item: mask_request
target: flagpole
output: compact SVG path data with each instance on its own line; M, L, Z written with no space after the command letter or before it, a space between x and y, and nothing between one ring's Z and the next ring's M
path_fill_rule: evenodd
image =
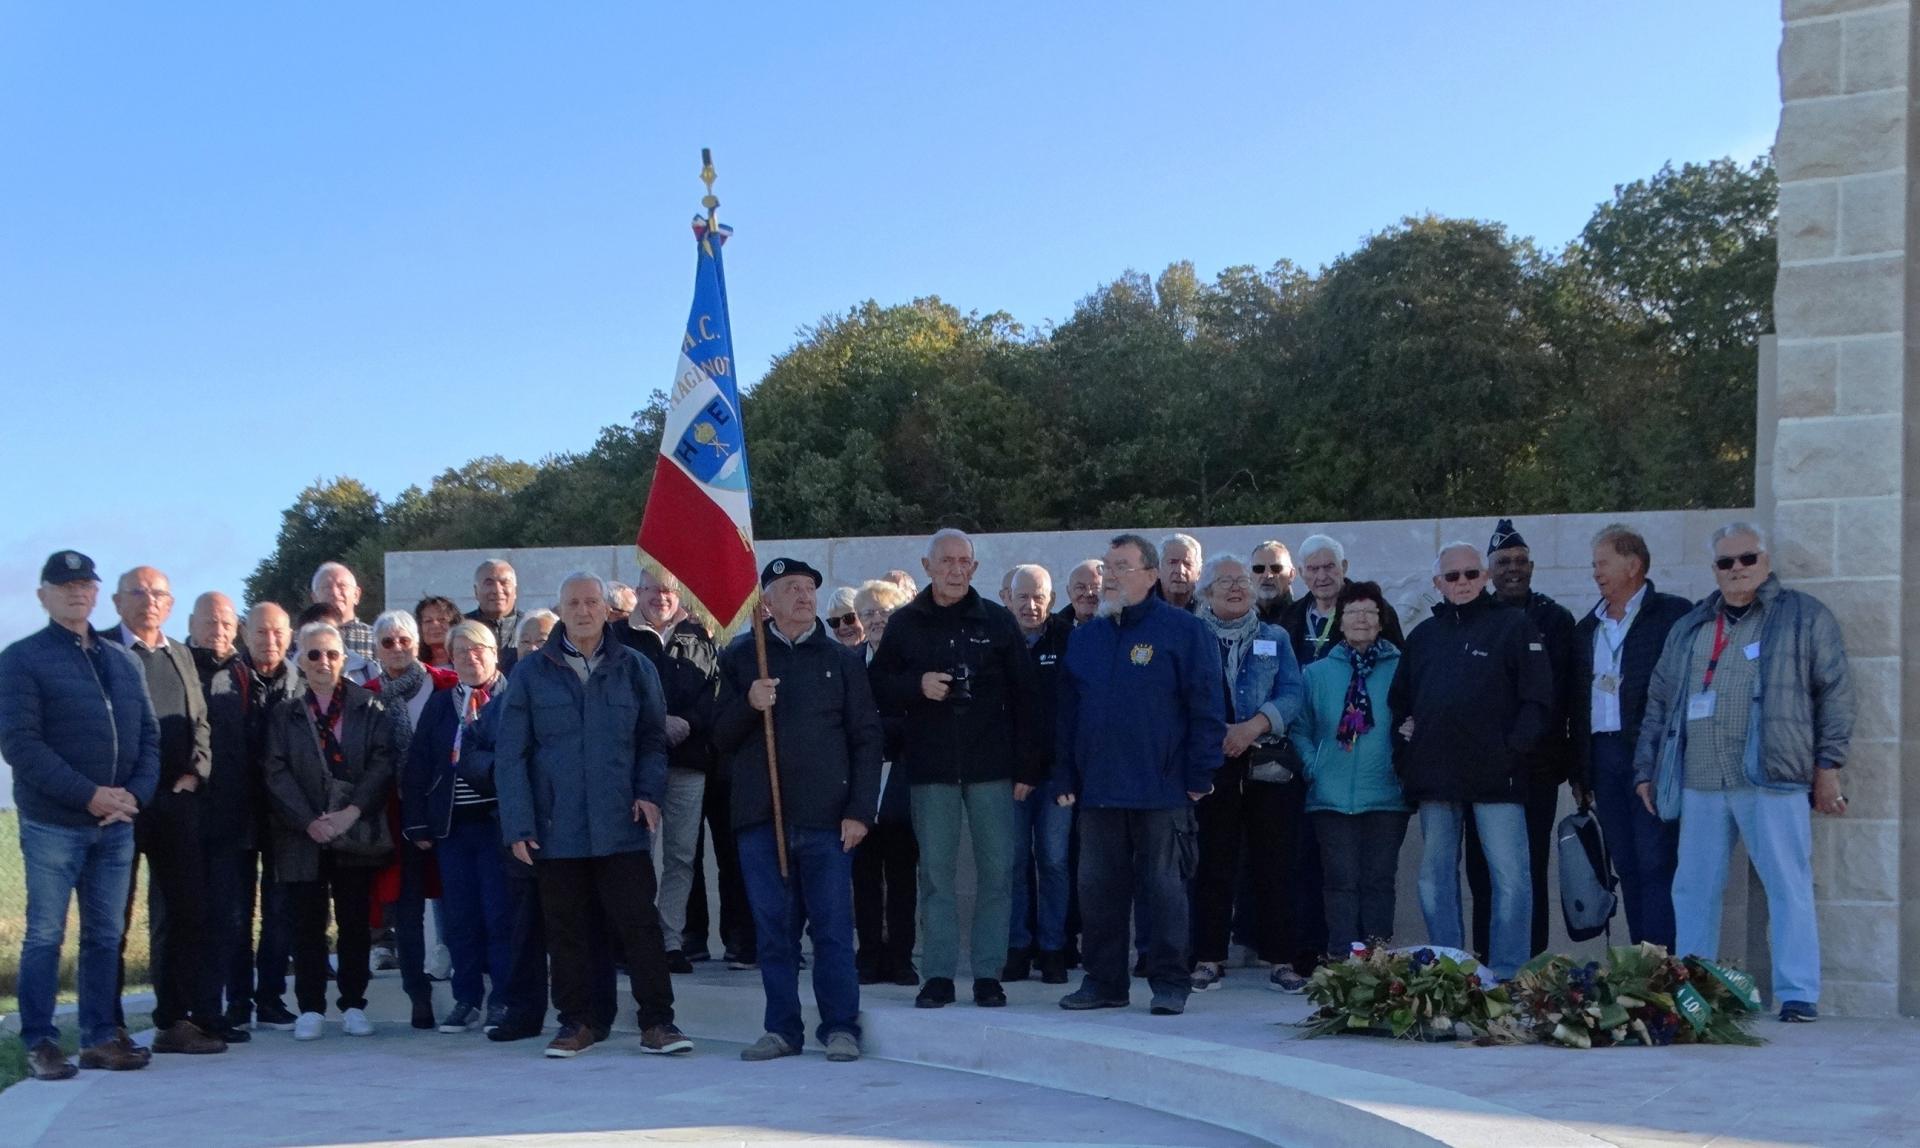
M783 804L778 769L774 717L771 708L762 711L764 736L778 868L783 882L789 879L789 865L784 830ZM761 596L757 590L751 604L751 613L758 677L764 679L770 677ZM708 233L713 235L719 201L712 191L716 176L710 149L702 148L702 168L700 177L707 190L701 202L707 213Z

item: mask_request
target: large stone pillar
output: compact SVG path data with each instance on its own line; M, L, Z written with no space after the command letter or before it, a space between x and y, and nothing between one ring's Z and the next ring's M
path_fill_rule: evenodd
M1908 254L1920 210L1911 164L1916 37L1914 0L1783 0L1784 34L1778 62L1783 104L1775 154L1780 183L1773 450L1757 475L1762 507L1772 498L1777 572L1790 583L1823 599L1840 617L1850 654L1860 711L1845 775L1851 807L1845 819L1815 818L1815 863L1824 970L1823 1006L1835 1012L1872 1015L1920 1011L1920 895L1901 903L1902 884L1920 894L1920 659L1902 652L1920 636L1920 410L1905 401L1920 371L1907 300L1920 295Z

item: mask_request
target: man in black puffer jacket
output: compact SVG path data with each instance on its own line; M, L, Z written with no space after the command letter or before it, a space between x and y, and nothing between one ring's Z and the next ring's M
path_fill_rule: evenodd
M1463 818L1474 817L1492 878L1493 907L1488 966L1493 976L1508 980L1530 957L1531 882L1524 807L1533 753L1549 727L1555 704L1551 668L1543 643L1524 610L1503 605L1486 592L1487 570L1476 545L1450 542L1438 555L1434 583L1444 599L1411 635L1388 701L1398 726L1396 761L1407 799L1418 803L1424 845L1419 892L1431 944L1464 948L1459 872Z
M758 939L758 961L767 1001L764 1036L740 1055L747 1061L764 1061L799 1053L804 1037L798 988L798 916L804 909L814 945L813 985L821 1019L815 1034L835 1062L859 1058L859 989L854 950L851 853L872 826L878 806L883 734L861 651L844 646L828 635L814 613L820 574L798 559L776 558L762 572L761 587L771 615L765 634L767 673L759 673L753 635L736 637L721 656L721 694L713 741L731 775L733 823ZM774 810L764 732L765 713L772 713L789 876L780 874L773 822Z
M1013 616L1004 606L986 600L970 585L977 566L970 539L958 530L936 532L923 563L931 581L928 589L891 615L870 669L879 704L903 715L903 762L911 788L912 821L921 853L918 889L924 983L915 1005L932 1009L952 1002L959 949L955 878L963 808L974 854L977 887L970 949L975 1004L997 1008L1007 1000L998 977L1008 953L1015 799L1025 799L1044 779L1044 761L1033 662Z

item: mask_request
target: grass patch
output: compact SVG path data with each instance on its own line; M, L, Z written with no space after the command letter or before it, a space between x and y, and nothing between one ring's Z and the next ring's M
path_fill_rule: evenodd
M18 986L19 964L26 923L26 894L23 856L19 844L19 826L17 810L0 810L0 1013L13 1013ZM146 896L138 897L126 949L126 977L129 992L149 981L150 935ZM73 1000L78 946L78 906L70 906L60 965L60 991L62 1000ZM136 875L142 889L148 888L144 856L137 860Z

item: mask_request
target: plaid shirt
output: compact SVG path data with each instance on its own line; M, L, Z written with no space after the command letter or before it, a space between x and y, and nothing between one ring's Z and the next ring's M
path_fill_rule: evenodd
M345 649L349 653L359 655L364 658L372 659L377 655L372 626L355 618L347 622L339 627Z
M1739 622L1729 625L1725 633L1726 645L1716 667L1711 688L1716 697L1712 717L1689 723L1684 759L1684 788L1715 791L1750 787L1743 768L1754 685L1759 663L1745 655L1746 648L1761 638L1763 605L1757 600ZM1687 697L1698 693L1714 645L1716 625L1700 626L1694 635L1691 666L1695 667L1694 680L1688 683Z

